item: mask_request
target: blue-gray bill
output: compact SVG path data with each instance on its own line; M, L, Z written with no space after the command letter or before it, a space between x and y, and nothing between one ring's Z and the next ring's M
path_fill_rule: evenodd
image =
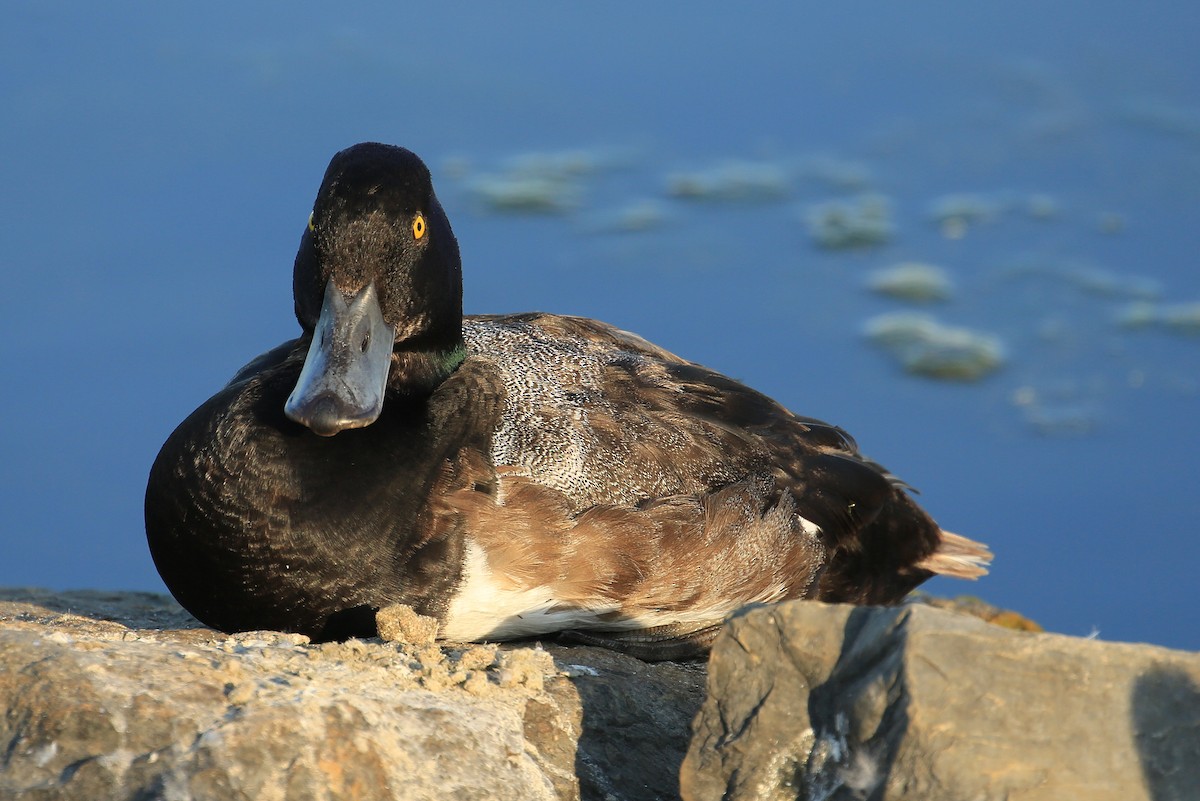
M395 335L394 329L384 321L374 282L355 293L343 294L330 279L326 287L322 307L299 379L285 406L287 416L322 436L331 436L345 429L364 427L375 421L381 413Z

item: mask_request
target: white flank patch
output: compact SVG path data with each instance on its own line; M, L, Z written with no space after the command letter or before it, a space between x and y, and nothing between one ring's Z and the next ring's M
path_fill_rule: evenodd
M594 627L600 614L614 610L612 605L591 609L561 608L552 588L542 586L520 589L507 587L497 580L488 564L484 550L473 540L468 540L462 579L439 633L442 638L455 641L501 640L554 632L565 629Z
M614 632L656 628L660 626L678 624L685 628L706 626L722 621L725 617L748 603L770 603L780 600L789 588L782 584L768 588L757 596L689 610L664 611L622 608L620 603L607 598L596 598L593 603L576 601L574 607L564 604L552 587L542 586L514 589L506 582L498 580L488 563L485 552L474 540L468 539L461 583L447 611L445 621L439 630L439 638L458 642L506 640L572 629ZM804 530L811 533L821 530L814 524L800 517ZM629 615L615 619L601 620L601 616L615 612Z
M808 535L814 537L821 533L821 529L819 525L797 514L797 518L803 531Z

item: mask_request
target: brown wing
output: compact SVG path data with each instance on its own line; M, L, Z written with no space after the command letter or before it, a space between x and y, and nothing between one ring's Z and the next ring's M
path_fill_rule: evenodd
M777 503L785 491L797 516L819 527L819 538L831 555L817 595L827 599L877 603L894 602L931 574L929 560L941 543L939 527L910 500L902 485L878 465L861 456L853 439L838 427L793 414L769 398L719 373L686 361L631 334L596 321L541 314L470 319L467 325L471 357L460 372L477 375L500 402L487 456L506 475L558 493L570 518L615 509L646 510L652 503L683 497L698 505L713 502L724 489L745 481L772 483L756 501L762 510Z

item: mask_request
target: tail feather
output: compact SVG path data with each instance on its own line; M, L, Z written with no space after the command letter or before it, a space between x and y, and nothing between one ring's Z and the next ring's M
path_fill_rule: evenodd
M975 579L988 573L987 567L990 563L993 556L990 550L983 544L948 531L941 530L941 543L935 552L916 564L917 567L942 575L966 579Z

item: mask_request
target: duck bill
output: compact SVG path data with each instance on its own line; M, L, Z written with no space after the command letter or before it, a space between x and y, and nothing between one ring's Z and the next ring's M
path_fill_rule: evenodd
M330 279L326 287L321 311L313 333L312 341L295 388L285 403L285 415L322 436L331 436L343 430L368 426L377 419L382 409L395 335L393 328L385 323L374 284L369 284L357 293L343 294Z

